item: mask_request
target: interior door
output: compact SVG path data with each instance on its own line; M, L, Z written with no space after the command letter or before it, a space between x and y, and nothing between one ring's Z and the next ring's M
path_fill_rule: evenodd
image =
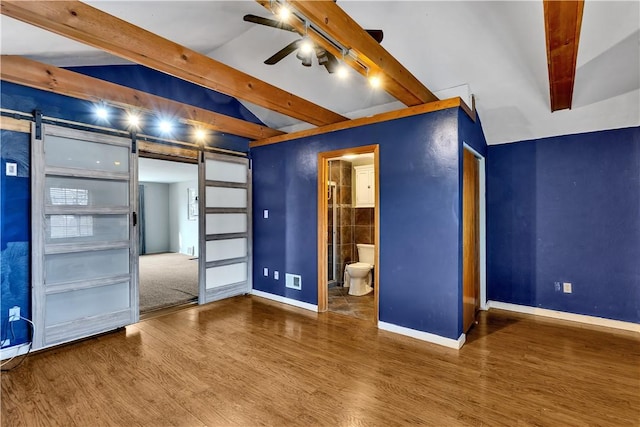
M467 332L474 322L476 313L479 308L479 285L480 279L479 266L479 163L475 155L468 150L464 148L463 167L463 280L463 331Z
M130 139L116 137L43 124L40 130L35 124L32 130L32 243L33 318L35 325L33 348L42 348L111 330L137 321L136 235L134 206L136 165Z
M252 289L251 274L251 174L248 158L212 153L203 153L200 160L199 210L200 222L200 280L199 300L200 304L247 293Z

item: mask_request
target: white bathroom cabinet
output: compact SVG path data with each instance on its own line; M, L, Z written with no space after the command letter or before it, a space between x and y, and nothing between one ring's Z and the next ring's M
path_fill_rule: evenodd
M355 176L355 201L354 206L355 208L364 207L375 207L375 188L374 165L364 165L360 166L354 166Z

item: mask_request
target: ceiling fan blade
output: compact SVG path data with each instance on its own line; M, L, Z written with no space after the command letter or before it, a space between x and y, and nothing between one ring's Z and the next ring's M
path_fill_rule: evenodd
M296 32L295 28L290 25L276 20L265 18L251 14L248 14L243 17L244 21L271 27L285 30L293 32Z
M383 30L372 30L366 29L368 30L364 30L380 44L383 39L384 33L383 35Z
M302 40L299 39L293 42L286 46L282 49L263 62L268 65L273 65L280 61L293 52L297 49L299 44Z

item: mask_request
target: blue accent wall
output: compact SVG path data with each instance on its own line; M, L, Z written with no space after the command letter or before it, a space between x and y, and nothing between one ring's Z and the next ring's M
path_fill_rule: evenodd
M237 100L232 97L174 77L164 73L139 65L112 65L110 66L99 66L67 67L68 70L139 90L148 93L188 104L254 123L264 124Z
M492 300L638 323L640 318L640 127L555 137L488 147L488 297ZM571 282L574 290L570 295L556 289L555 282Z
M2 340L11 339L11 346L24 343L29 341L27 325L25 321L18 321L13 323L15 338L11 333L8 322L8 308L18 305L21 309L21 316L30 318L31 299L30 294L30 200L30 135L23 133L0 130L0 152L1 156L0 185L0 282L1 293L0 312L0 336ZM18 175L14 177L5 175L7 162L16 163Z
M460 288L459 281L459 163L458 108L318 135L251 149L253 159L254 259L253 285L255 289L317 305L317 153L364 145L379 144L380 186L380 214L379 317L381 321L454 339L460 336L459 315ZM302 274L302 291L286 289L284 279L284 272ZM280 271L280 280L273 280L273 270ZM269 268L270 277L263 277L263 267ZM269 209L269 219L263 219L263 209Z
M181 102L255 123L261 122L235 99L204 88L140 66L104 66L102 67L77 67L70 70ZM112 108L112 118L107 121L100 120L95 116L95 103L3 81L0 85L0 104L3 108L31 114L36 108L46 116L127 131L124 110ZM230 134L214 133L209 142L210 146L243 152L248 152L248 139ZM159 118L166 112L159 111L157 116L145 115L140 133L159 137L163 136L158 127ZM189 126L176 126L176 130L168 138L186 141L192 140Z

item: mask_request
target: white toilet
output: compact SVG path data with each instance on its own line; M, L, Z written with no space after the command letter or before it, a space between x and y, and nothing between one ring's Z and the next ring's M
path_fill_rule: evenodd
M350 264L346 266L344 277L344 286L349 288L349 295L360 296L365 295L372 292L372 275L371 271L374 265L375 251L375 246L370 244L357 244L359 262Z

